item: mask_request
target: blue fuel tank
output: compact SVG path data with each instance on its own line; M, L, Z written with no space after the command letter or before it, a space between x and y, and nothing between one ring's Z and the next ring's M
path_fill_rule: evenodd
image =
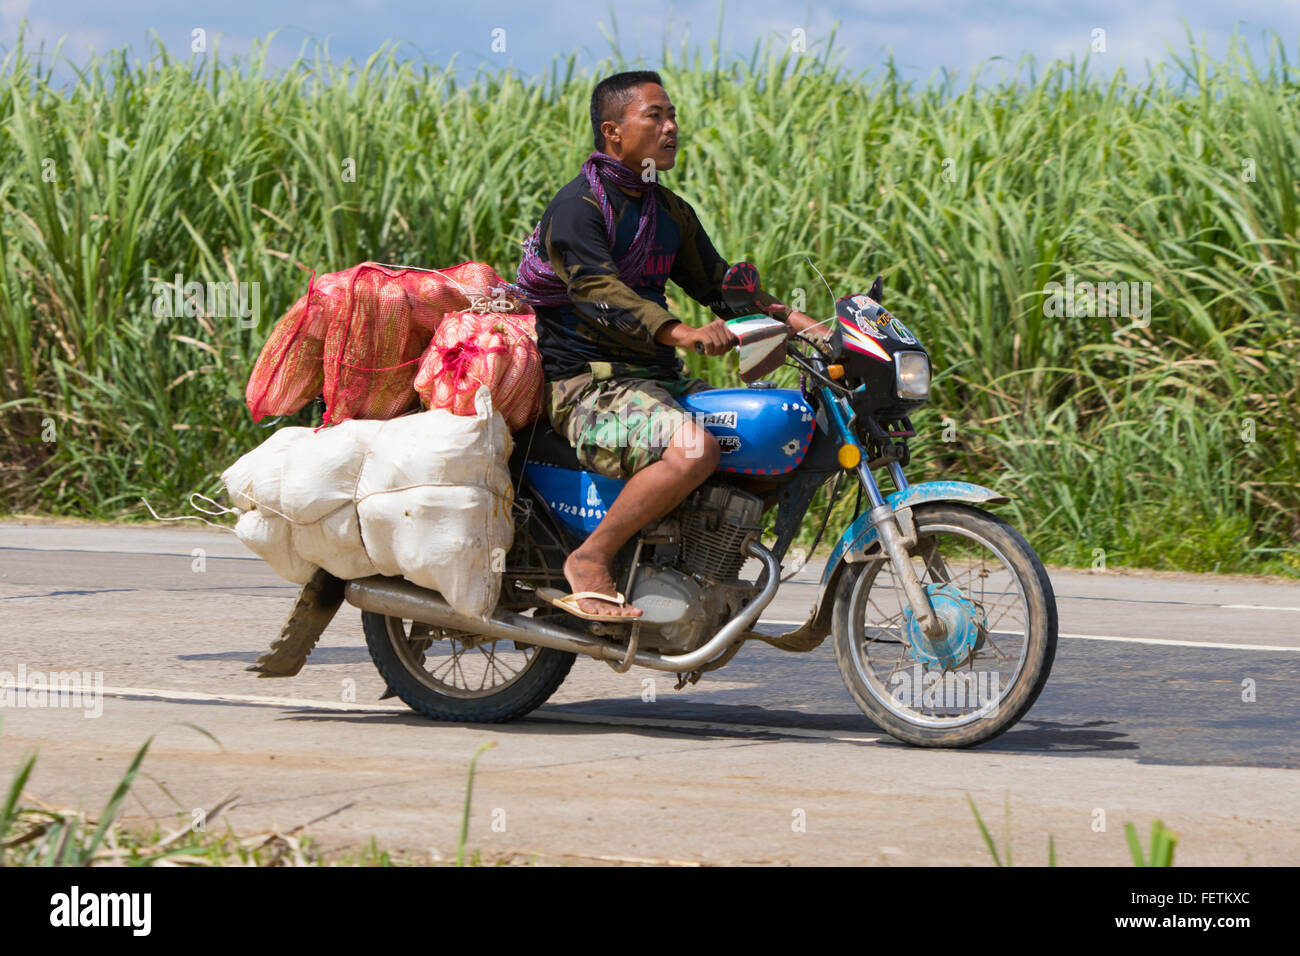
M718 471L760 475L781 475L793 470L803 460L816 427L814 412L797 389L722 388L702 391L680 398L678 402L717 438L721 451Z

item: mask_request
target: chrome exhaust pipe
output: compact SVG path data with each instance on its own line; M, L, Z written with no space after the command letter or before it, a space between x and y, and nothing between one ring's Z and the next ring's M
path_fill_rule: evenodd
M552 623L547 619L534 619L509 610L497 610L486 620L460 614L452 608L438 592L417 585L402 578L372 576L348 581L344 591L345 600L362 610L505 640L548 647L617 662L625 661L627 648L611 641ZM689 673L718 656L743 637L772 599L779 585L780 564L770 552L755 540L746 546L746 553L763 561L768 577L759 594L735 617L729 621L704 645L686 654L665 655L640 649L633 657L632 664L672 673Z

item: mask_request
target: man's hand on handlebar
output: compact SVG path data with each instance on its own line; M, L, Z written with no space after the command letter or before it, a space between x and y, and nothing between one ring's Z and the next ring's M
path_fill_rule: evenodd
M829 323L820 323L804 313L791 310L783 303L778 302L769 307L767 311L770 316L786 321L795 332L823 342L833 333Z
M695 327L679 322L662 327L655 337L657 342L683 348L691 349L702 354L713 356L725 354L737 344L736 336L728 329L725 321L719 318L701 327Z

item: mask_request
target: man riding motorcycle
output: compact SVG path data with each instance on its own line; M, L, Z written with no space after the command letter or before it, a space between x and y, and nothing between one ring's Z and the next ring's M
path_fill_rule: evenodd
M614 555L636 532L671 512L715 470L720 452L715 438L680 407L676 398L714 386L688 376L675 348L694 348L708 355L725 354L736 340L724 321L741 315L725 306L720 285L729 265L715 250L691 206L657 182L657 172L674 167L679 143L676 112L656 71L631 71L610 76L595 86L590 105L595 148L578 175L556 194L526 244L516 283L508 288L534 307L546 382L542 401L551 426L574 446L583 469L627 482L597 527L566 560L562 571L573 592L555 601L556 606L591 621L641 615L618 594L611 570ZM669 314L663 287L669 278L719 318L699 328L688 325ZM816 328L817 322L758 289L754 299L772 316L785 319L796 333Z

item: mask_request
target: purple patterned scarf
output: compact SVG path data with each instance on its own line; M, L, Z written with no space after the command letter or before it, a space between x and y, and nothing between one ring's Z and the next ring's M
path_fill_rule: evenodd
M589 182L602 212L609 244L612 251L615 243L615 223L613 207L607 195L602 176L618 186L642 193L642 209L636 233L628 250L616 263L620 280L630 287L638 281L644 269L648 252L657 227L657 205L653 193L656 183L644 181L639 173L605 153L592 151L580 169ZM524 255L517 272L517 283L506 283L505 290L533 306L559 306L571 303L565 282L555 274L540 245L540 221L523 245Z

